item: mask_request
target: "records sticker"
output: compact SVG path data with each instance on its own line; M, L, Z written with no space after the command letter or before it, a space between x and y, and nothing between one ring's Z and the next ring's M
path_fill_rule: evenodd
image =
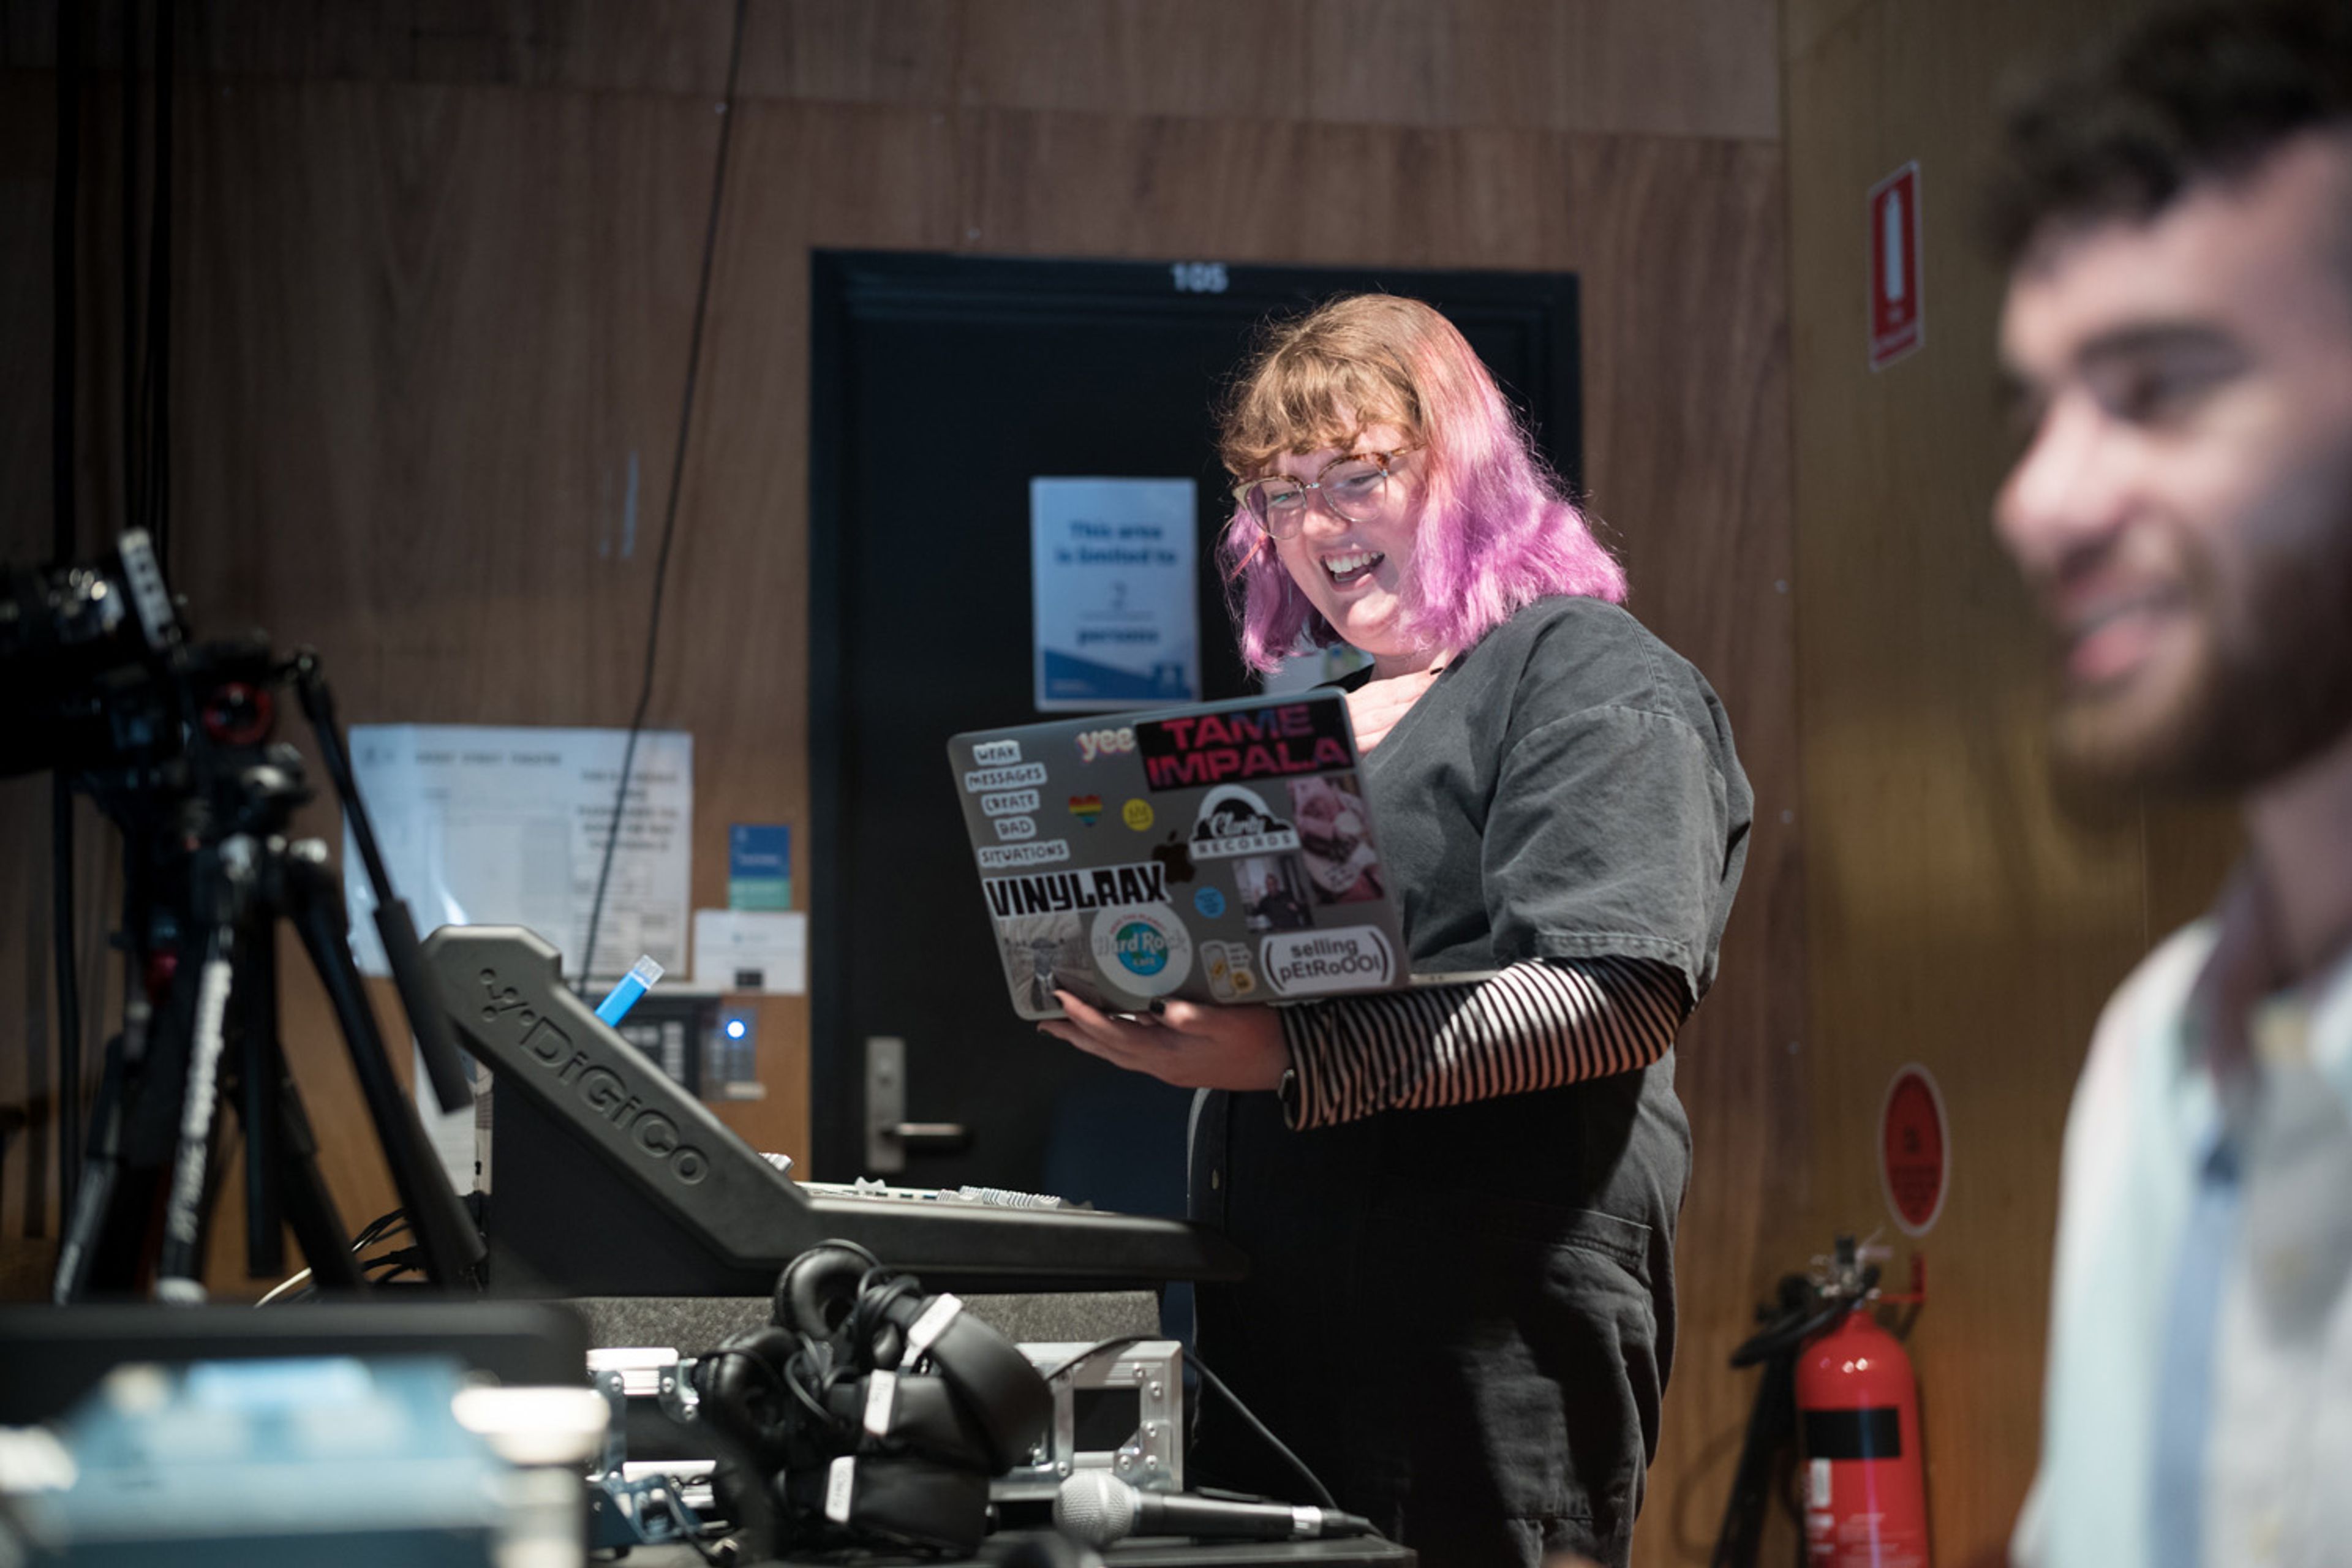
M1300 848L1298 831L1275 816L1265 797L1254 789L1238 785L1223 785L1210 790L1202 799L1191 837L1191 854L1195 860L1265 855Z
M1160 904L1103 910L1096 916L1091 931L1094 964L1112 987L1126 994L1149 997L1171 994L1190 974L1192 960L1192 938L1171 908Z

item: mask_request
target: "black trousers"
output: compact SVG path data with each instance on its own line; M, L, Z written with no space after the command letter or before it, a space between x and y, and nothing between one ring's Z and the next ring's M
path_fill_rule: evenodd
M1688 1172L1688 1127L1673 1092L1671 1056L1644 1073L1437 1111L1397 1112L1314 1132L1286 1130L1274 1095L1208 1093L1196 1108L1191 1191L1193 1217L1222 1226L1253 1258L1249 1280L1197 1291L1199 1356L1326 1482L1342 1509L1363 1514L1434 1568L1534 1568L1549 1553L1573 1550L1612 1565L1627 1562L1675 1343L1672 1237ZM1296 1475L1218 1403L1202 1398L1191 1472L1197 1480L1296 1500L1307 1496Z

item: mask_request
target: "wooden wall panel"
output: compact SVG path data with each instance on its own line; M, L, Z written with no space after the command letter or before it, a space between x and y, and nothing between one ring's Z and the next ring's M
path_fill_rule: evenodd
M1771 0L751 0L741 87L748 97L922 107L1001 108L1239 120L1520 128L1777 140L1780 118ZM309 0L217 0L182 9L182 58L208 73L504 85L718 96L725 78L730 9L722 0L592 5L581 0L398 0L324 9ZM55 62L55 0L0 0L0 67L47 68ZM91 34L110 63L119 58L126 10L118 1L92 5Z
M1868 0L1790 0L1788 112L1796 442L1798 672L1805 799L1812 1184L1801 1215L1822 1244L1837 1229L1893 1232L1872 1153L1883 1093L1896 1067L1921 1061L1937 1076L1949 1112L1953 1180L1943 1217L1923 1242L1931 1294L1909 1343L1921 1376L1937 1561L1998 1563L2035 1461L2050 1256L2063 1121L2095 1015L2114 985L2151 944L2209 899L2235 833L2217 816L2125 799L2069 813L2055 800L2045 772L2043 641L2024 595L1987 525L1992 492L2013 448L2000 415L1993 348L2002 278L1974 240L1969 209L1993 139L1995 83L2038 52L2068 47L2130 5L1927 7ZM1868 187L1911 158L1921 163L1926 348L1876 374L1864 363Z
M1722 1366L1751 1307L1797 1259L1790 1225L1807 1175L1792 1152L1810 1112L1791 1045L1807 1039L1792 611L1787 289L1770 7L1759 0L1425 8L1312 0L1215 10L1149 4L1064 7L757 0L650 722L697 732L697 903L718 901L730 818L806 821L805 559L808 257L813 247L1575 270L1584 283L1587 482L1635 581L1635 609L1713 678L1732 711L1759 818L1722 977L1681 1058L1698 1152L1681 1241L1684 1341L1647 1521L1643 1560L1702 1561L1749 1390ZM336 672L347 719L616 724L627 717L645 623L711 159L714 60L724 61L724 6L677 5L625 24L602 8L396 4L329 11L228 1L200 8L210 63L184 93L180 284L175 297L181 578L211 625L253 619L284 642L316 641ZM314 996L289 1009L300 1075L320 1121L336 1129L331 1173L349 1217L390 1205ZM805 1009L774 1003L763 1025L772 1100L742 1112L757 1142L803 1148ZM1264 102L1236 61L1271 37L1343 70ZM16 65L40 61L40 29L23 3L0 5L0 43ZM0 966L0 1016L37 1007L16 965ZM0 266L16 277L44 234L0 235ZM638 464L634 550L625 544L627 459ZM0 102L48 78L39 70L0 77ZM1175 19L1197 9L1228 17L1196 35ZM234 1286L235 1259L216 1248L215 1282ZM0 1051L0 1085L33 1070ZM0 332L24 335L23 310L0 310Z
M494 89L248 82L204 102L189 206L205 216L190 245L184 363L215 395L187 400L182 582L208 615L267 625L280 644L322 647L348 721L625 725L637 690L677 425L716 122L688 98L509 92ZM696 735L695 905L724 905L727 823L801 816L804 727L797 563L760 458L773 435L723 467L736 489L683 497L681 517L725 519L717 528L683 524L667 584L652 724ZM760 1005L768 1100L718 1108L755 1145L806 1155L805 1003L774 998ZM363 1131L319 996L304 980L289 1015L289 1051L323 1121ZM362 1140L344 1139L330 1153L338 1191L364 1191L376 1157ZM758 350L758 315L713 318L711 339ZM391 1204L355 1198L346 1217L362 1219Z

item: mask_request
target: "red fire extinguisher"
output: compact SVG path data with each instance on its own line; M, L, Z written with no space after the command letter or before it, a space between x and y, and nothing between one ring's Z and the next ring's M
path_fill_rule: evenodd
M1875 1322L1869 1311L1874 1267L1864 1276L1849 1240L1841 1237L1839 1271L1854 1270L1851 1307L1831 1328L1803 1346L1795 1369L1794 1393L1800 1420L1807 1568L1931 1568L1916 1376L1900 1342Z

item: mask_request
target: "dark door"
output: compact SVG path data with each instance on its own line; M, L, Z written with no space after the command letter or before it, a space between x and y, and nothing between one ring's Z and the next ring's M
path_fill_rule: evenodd
M1045 1190L1130 1212L1181 1213L1186 1092L1118 1071L1037 1034L1012 1013L943 744L952 732L1044 718L1032 707L1029 480L1034 476L1194 478L1198 488L1203 700L1245 695L1251 687L1234 653L1209 546L1224 520L1224 478L1214 456L1212 409L1260 321L1342 291L1383 289L1423 298L1447 311L1530 416L1561 473L1580 471L1576 279L1565 275L1370 271L1222 265L1035 261L881 253L819 253L814 263L812 467L812 954L814 1174L834 1181L866 1173L866 1042L879 1036L905 1041L907 1117L966 1128L961 1148L911 1148L898 1184Z

